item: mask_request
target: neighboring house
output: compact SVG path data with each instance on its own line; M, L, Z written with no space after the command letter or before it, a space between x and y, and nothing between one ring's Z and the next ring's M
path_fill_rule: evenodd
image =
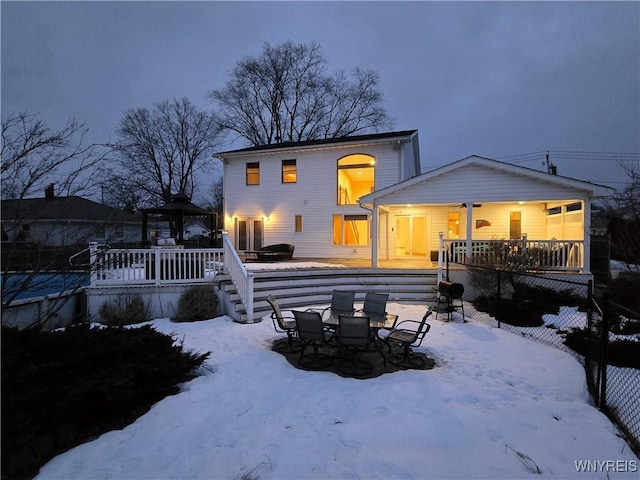
M519 248L523 245L540 251L542 266L589 273L589 234L592 200L613 195L614 190L603 186L476 156L469 157L421 174L417 130L327 140L269 145L216 154L224 163L225 227L239 252L277 243L293 243L297 257L370 259L374 268L382 261L406 260L402 266L429 267L437 260L442 241L454 260L466 255L481 253L494 243Z
M224 164L224 198L225 212L224 225L239 252L254 250L269 244L286 243L295 244L295 256L345 258L349 257L370 258L371 214L359 205L358 199L376 189L390 186L420 174L420 166L417 130L331 139L287 143L248 148L215 154Z
M56 197L51 187L47 187L44 198L30 198L7 200L1 201L2 217L2 241L22 241L43 246L64 246L87 243L93 241L101 243L140 242L142 235L142 222L140 216L128 213L78 196Z
M200 237L207 237L210 233L210 229L206 226L200 223L194 222L185 223L184 230L184 239L187 240Z

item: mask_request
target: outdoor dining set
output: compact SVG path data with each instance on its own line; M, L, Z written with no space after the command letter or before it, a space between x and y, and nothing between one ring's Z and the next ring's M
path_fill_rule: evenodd
M405 320L398 323L398 316L387 312L386 307L389 294L367 292L361 309L355 309L355 291L334 290L330 306L322 309L310 308L303 310L292 310L289 315L284 315L275 297L269 296L267 300L273 309L271 316L276 332L286 333L287 337L274 345L274 350L287 354L299 354L297 360L299 367L308 370L323 370L334 369L342 375L358 377L370 375L374 367L373 362L364 358L364 354L378 354L386 368L388 362L401 369L420 368L424 366L424 356L414 353L413 348L420 346L431 326L426 321L433 312L429 307L421 320Z

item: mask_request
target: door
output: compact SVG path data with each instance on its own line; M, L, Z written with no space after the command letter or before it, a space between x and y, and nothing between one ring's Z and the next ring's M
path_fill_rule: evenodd
M262 219L258 219L246 218L248 219L237 219L236 238L237 251L253 251L258 250L263 247L263 238L264 232Z
M395 245L395 258L424 257L427 255L428 247L428 219L427 215L401 215L396 217L395 232L396 247Z

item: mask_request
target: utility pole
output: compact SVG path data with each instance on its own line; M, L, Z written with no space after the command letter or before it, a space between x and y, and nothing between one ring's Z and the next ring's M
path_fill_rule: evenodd
M550 154L547 150L545 162L542 164L547 166L547 172L554 175L557 175L557 168L550 160Z

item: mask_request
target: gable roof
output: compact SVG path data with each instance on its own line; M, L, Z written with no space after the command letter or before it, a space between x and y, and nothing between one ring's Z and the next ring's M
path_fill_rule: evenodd
M378 200L406 189L429 181L437 177L445 175L470 166L478 166L482 168L489 169L520 176L565 188L586 192L590 198L600 198L613 195L615 190L609 187L568 177L548 173L537 170L483 157L473 155L434 169L417 176L371 193L359 199L361 204L371 204ZM464 197L463 192L459 192L459 198Z
M407 140L417 134L417 130L406 130L400 131L334 138L311 140L296 142L287 142L249 147L241 149L215 153L214 152L213 157L220 158L231 158L235 156L241 156L249 154L263 153L272 151L285 150L296 150L333 145L343 145L394 141L401 139Z
M141 223L140 216L122 211L118 209L77 196L68 196L69 197L39 198L30 198L2 200L1 204L3 220L33 220L90 221L97 221L131 223Z

